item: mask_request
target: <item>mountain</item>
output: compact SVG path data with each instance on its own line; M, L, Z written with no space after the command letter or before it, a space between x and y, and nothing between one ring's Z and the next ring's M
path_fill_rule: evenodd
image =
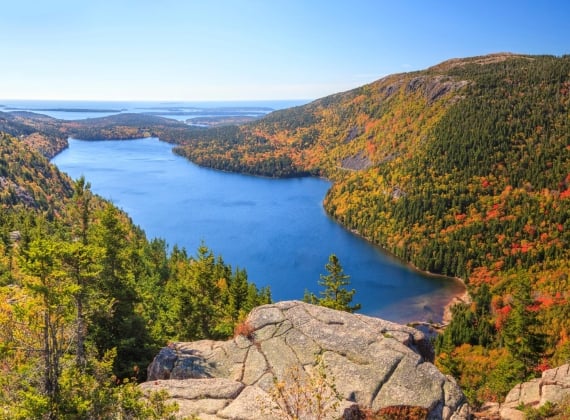
M282 159L290 164L282 175L295 176L310 173L332 177L340 170L358 170L381 164L414 151L419 142L443 116L448 108L464 96L469 85L473 83L476 76L460 71L467 65L489 69L489 65L510 62L522 56L503 54L491 56L449 61L424 71L392 75L356 89L322 98L306 105L273 112L266 117L250 124L198 132L180 149L180 153L199 163L220 169L235 168L248 173L263 175L270 174L271 163Z

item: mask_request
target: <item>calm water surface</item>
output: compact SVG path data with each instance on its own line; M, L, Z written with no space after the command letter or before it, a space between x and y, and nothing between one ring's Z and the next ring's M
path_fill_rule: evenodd
M317 282L331 253L335 253L351 279L351 286L357 290L354 301L362 304L362 313L400 322L416 320L441 320L444 305L463 288L454 281L421 275L396 261L365 241L349 232L326 216L321 203L331 183L311 178L275 180L221 172L199 167L171 152L171 146L156 139L90 142L71 139L69 148L54 158L53 163L74 178L84 175L91 184L93 191L110 200L123 209L144 229L149 238L157 237L164 238L170 246L176 244L187 249L193 256L202 241L227 263L247 270L249 278L259 286L270 285L274 300L301 299L306 288L318 294Z

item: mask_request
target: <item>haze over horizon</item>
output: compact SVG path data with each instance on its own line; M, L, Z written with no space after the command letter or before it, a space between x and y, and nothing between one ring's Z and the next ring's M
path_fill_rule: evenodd
M0 37L5 40L0 48L4 63L0 71L0 98L7 99L134 101L209 101L313 99L360 86L389 74L423 69L448 59L500 52L561 55L569 53L570 27L567 23L570 4L559 0L546 3L528 1L482 1L475 4L458 4L454 2L426 3L422 1L392 2L366 0L353 2L282 0L268 2L223 0L208 2L167 0L159 3L148 0L102 1L85 3L63 0L41 3L30 0L4 3L0 20Z

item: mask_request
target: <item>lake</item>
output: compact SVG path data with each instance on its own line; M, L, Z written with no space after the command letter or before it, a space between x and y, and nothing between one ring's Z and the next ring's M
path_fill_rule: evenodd
M149 238L159 237L165 239L171 248L175 243L193 256L202 242L234 267L246 268L249 279L261 287L269 284L274 300L301 299L306 289L318 294L318 280L331 253L336 253L356 292L353 303L362 303L361 313L398 322L418 320L441 320L444 306L454 296L463 290L463 286L454 280L423 275L411 269L331 220L324 211L321 203L331 183L317 178L304 178L276 180L223 172L202 168L171 152L172 146L153 138L143 140L90 142L70 139L70 146L51 161L75 179L84 175L96 193L112 201L130 215L134 222L143 228Z

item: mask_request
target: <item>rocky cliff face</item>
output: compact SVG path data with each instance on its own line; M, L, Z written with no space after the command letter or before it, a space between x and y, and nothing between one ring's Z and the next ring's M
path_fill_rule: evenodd
M468 411L463 394L453 380L440 373L431 362L433 355L430 345L422 333L412 328L375 318L333 310L296 301L290 301L258 307L252 311L235 338L224 342L206 340L188 343L177 343L162 349L148 369L148 381L140 386L146 392L164 389L179 403L181 415L196 415L204 419L255 419L278 418L286 412L297 409L302 418L316 418L314 411L320 411L323 418L356 418L359 409L367 409L373 412L381 410L413 410L434 419L467 419Z

